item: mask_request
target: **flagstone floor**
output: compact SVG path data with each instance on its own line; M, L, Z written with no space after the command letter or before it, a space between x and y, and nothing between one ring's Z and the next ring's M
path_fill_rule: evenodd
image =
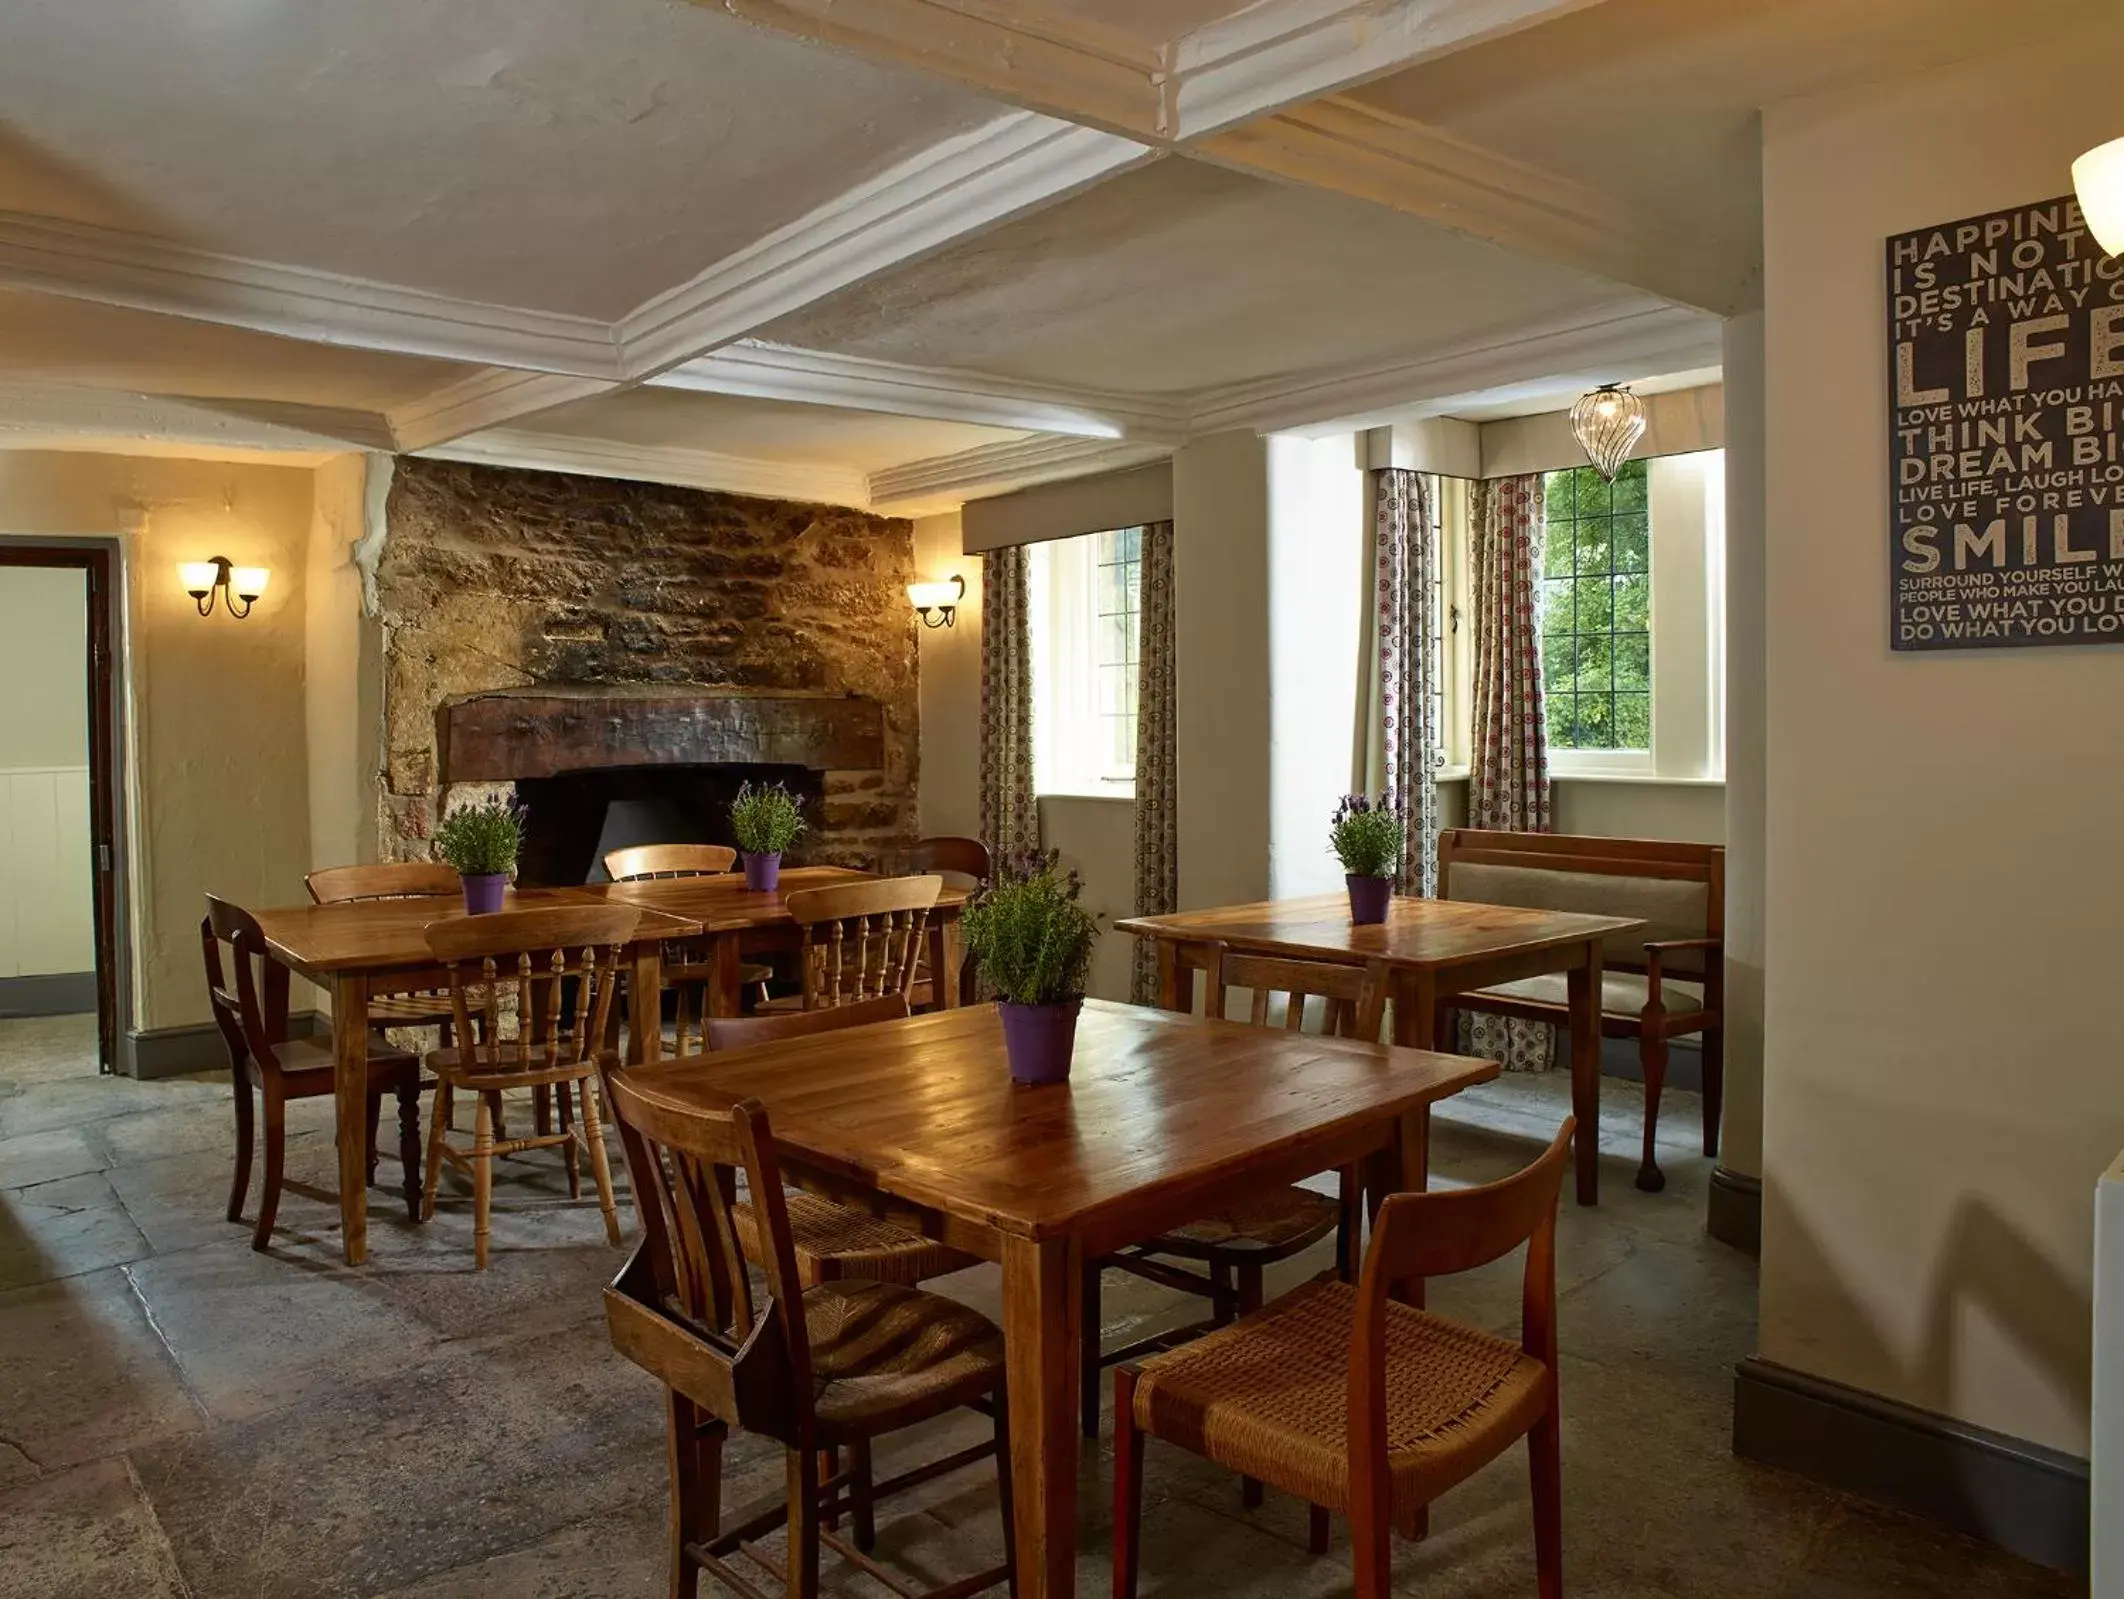
M223 1218L232 1142L226 1083L209 1077L149 1083L95 1077L88 1018L0 1022L0 1594L10 1599L369 1599L375 1595L603 1599L665 1592L660 1390L608 1346L598 1289L618 1265L593 1208L556 1205L558 1159L511 1161L492 1270L472 1272L469 1212L449 1204L430 1227L411 1227L392 1195L372 1194L371 1263L356 1271L339 1264L329 1101L294 1107L281 1226L269 1254ZM1663 1126L1669 1189L1651 1197L1633 1188L1639 1091L1611 1083L1604 1112L1604 1203L1592 1212L1565 1205L1560 1237L1568 1588L1576 1596L1838 1599L1859 1595L2055 1596L2084 1591L2071 1579L1733 1458L1728 1450L1731 1364L1754 1347L1753 1263L1701 1234L1708 1163L1694 1151L1695 1099L1673 1094ZM1284 1500L1247 1514L1233 1481L1179 1452L1150 1446L1142 1594L1307 1599L1350 1592L1346 1542L1316 1561L1305 1553L1303 1509ZM1396 1547L1401 1591L1474 1599L1534 1592L1522 1454L1516 1449L1438 1506L1425 1544ZM1562 1117L1568 1085L1556 1076L1494 1084L1440 1111L1434 1168L1444 1183L1501 1176L1535 1154ZM972 1470L888 1506L880 1548L925 1581L978 1570L999 1547L992 1481ZM1080 1594L1106 1591L1110 1451L1085 1449ZM1496 1327L1517 1326L1515 1262L1434 1289L1433 1306ZM1109 1276L1106 1331L1110 1341L1192 1315L1194 1306L1148 1284ZM733 1450L727 1500L736 1505L779 1489L779 1454L745 1441ZM995 1273L984 1266L937 1285L994 1313ZM908 1459L946 1449L959 1429L944 1424L895 1447ZM879 1592L828 1558L829 1593ZM1286 1285L1321 1268L1309 1259L1280 1274Z

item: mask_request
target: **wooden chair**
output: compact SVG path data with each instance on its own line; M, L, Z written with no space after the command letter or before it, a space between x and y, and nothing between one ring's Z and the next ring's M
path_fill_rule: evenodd
M1152 1434L1310 1503L1314 1552L1325 1552L1330 1511L1349 1518L1357 1599L1387 1599L1391 1586L1391 1532L1417 1537L1430 1502L1493 1460L1522 1435L1528 1438L1539 1593L1546 1599L1562 1595L1562 1517L1555 1274L1555 1217L1575 1123L1567 1119L1554 1143L1531 1167L1501 1182L1472 1189L1393 1195L1380 1210L1357 1285L1323 1277L1216 1333L1115 1373L1114 1591L1117 1599L1134 1599L1139 1558L1143 1438ZM1515 1342L1411 1307L1395 1298L1397 1284L1475 1269L1526 1243L1521 1337Z
M1604 1036L1637 1038L1646 1099L1638 1188L1655 1193L1666 1185L1656 1160L1657 1122L1673 1038L1701 1035L1704 1154L1717 1155L1723 1093L1723 928L1724 850L1717 846L1682 842L1458 829L1439 836L1438 896L1449 899L1633 917L1647 924L1642 930L1604 941L1601 1024ZM1478 1011L1569 1026L1567 978L1553 973L1453 997L1441 1011Z
M854 1203L842 1203L797 1189L785 1195L799 1281L807 1288L840 1278L861 1278L909 1286L977 1264L975 1258ZM705 1042L713 1053L905 1018L910 1012L904 996L892 994L824 1010L707 1021ZM741 1245L748 1260L765 1265L751 1205L741 1202L734 1209Z
M989 883L992 872L991 855L986 845L978 839L948 835L921 839L901 855L901 871L910 874L935 874L960 880L952 886L971 890ZM910 996L916 1010L933 1009L934 1001L925 951L918 966ZM971 997L978 992L978 963L969 952L961 961L960 995Z
M476 1266L483 1271L488 1261L493 1160L532 1148L564 1146L571 1197L580 1197L580 1153L588 1155L610 1243L617 1248L621 1238L592 1079L617 1055L604 1047L621 955L640 918L634 906L615 905L551 908L451 919L425 928L427 946L448 971L458 1039L481 1041L431 1053L427 1062L438 1083L422 1212L432 1215L443 1161L470 1170L474 1191ZM554 1089L560 1098L560 1130L498 1139L491 1118L495 1093L518 1087ZM479 1094L473 1145L462 1151L447 1139L448 1113L455 1088ZM515 997L515 1037L504 1038L502 1004L505 989ZM572 1011L563 1012L572 987Z
M910 996L930 914L942 888L942 878L931 875L884 879L792 892L785 897L787 910L800 929L801 995L777 998L762 1009L771 1012L828 1009L888 995Z
M205 973L212 1011L230 1056L237 1138L236 1161L227 1213L230 1222L240 1222L249 1184L254 1142L253 1084L263 1100L264 1174L252 1248L262 1251L268 1247L283 1186L286 1101L334 1094L334 1045L331 1037L294 1040L288 1036L289 972L272 958L255 918L241 908L209 894L200 929ZM367 1180L375 1182L381 1097L387 1089L397 1094L405 1197L410 1217L419 1220L421 1191L419 1110L421 1078L418 1061L410 1053L390 1048L372 1036L367 1054ZM223 944L229 945L230 960L224 963Z
M602 859L609 878L616 883L729 874L735 866L738 852L728 846L709 844L649 844L613 850ZM690 1030L697 1037L700 1023L706 1020L710 987L716 979L714 964L693 947L679 941L665 946L662 970L665 986L674 993L675 1015L674 1053L686 1055ZM773 969L764 964L742 963L737 977L741 986L757 986L759 1001L766 1002ZM693 1006L692 1026L689 1030L688 999Z
M784 1581L792 1599L818 1595L822 1545L910 1599L916 1591L872 1559L878 1499L994 1454L1002 1493L1006 1565L936 1590L928 1599L958 1599L1011 1579L1010 1449L1003 1399L1003 1340L996 1326L975 1310L911 1287L848 1278L807 1286L801 1279L774 1138L764 1108L751 1099L721 1112L670 1109L647 1095L655 1075L619 1073L608 1080L645 1229L645 1241L604 1297L613 1346L666 1384L671 1474L671 1594L692 1599L704 1571L753 1599L763 1596L730 1562L741 1552ZM962 1407L985 1408L994 1418L994 1438L880 1484L872 1473L873 1440ZM734 1427L777 1440L787 1451L783 1502L724 1520L720 1499L722 1448ZM740 1174L753 1200L765 1293L756 1297L739 1240L744 1236L735 1197ZM754 1540L787 1524L786 1570L778 1570L759 1555ZM844 1511L852 1515L852 1543L828 1528ZM820 1467L841 1451L848 1469Z
M1338 1266L1347 1275L1362 1228L1362 1183L1355 1168L1338 1172L1338 1195L1332 1198L1299 1185L1269 1189L1241 1208L1216 1213L1085 1266L1083 1284L1084 1328L1080 1398L1084 1436L1099 1435L1099 1369L1224 1325L1263 1305L1265 1267L1304 1251L1332 1231L1338 1231ZM1384 969L1237 954L1219 947L1210 952L1207 973L1208 1015L1223 1017L1230 987L1250 988L1252 1025L1269 1026L1273 996L1285 997L1283 1028L1302 1032L1310 998L1319 998L1323 1034L1379 1041L1388 986ZM1105 1268L1119 1269L1162 1285L1209 1299L1211 1321L1102 1355L1099 1342L1101 1279ZM1259 1503L1259 1487L1250 1482L1244 1491L1247 1504ZM1197 1271L1169 1263L1175 1258L1201 1268Z

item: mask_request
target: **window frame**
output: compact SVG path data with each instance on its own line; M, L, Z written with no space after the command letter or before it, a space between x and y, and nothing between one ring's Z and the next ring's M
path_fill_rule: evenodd
M1140 528L1114 528L1033 544L1028 549L1028 606L1034 710L1034 788L1037 798L1053 795L1134 800L1134 739L1129 738L1127 766L1117 763L1113 722L1117 715L1133 726L1140 683ZM1104 661L1100 635L1105 620L1116 615L1129 617L1132 628L1120 662ZM1118 563L1134 589L1121 611L1105 610L1101 574ZM1103 674L1119 666L1124 672L1122 694L1128 708L1117 714L1102 704ZM1107 559L1113 544L1133 531L1138 538L1133 558L1119 562Z

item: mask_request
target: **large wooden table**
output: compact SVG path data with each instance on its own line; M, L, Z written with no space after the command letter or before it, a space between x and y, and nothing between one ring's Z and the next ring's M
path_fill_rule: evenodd
M1082 1264L1258 1191L1360 1161L1380 1188L1423 1188L1427 1181L1429 1114L1432 1103L1498 1073L1495 1063L1087 1001L1069 1083L1021 1089L1009 1081L998 1012L987 1005L664 1065L633 1079L646 1094L672 1107L725 1106L745 1096L764 1102L785 1163L806 1186L882 1195L934 1236L1001 1265L1019 1588L1024 1599L1058 1599L1074 1592Z
M1452 1045L1437 1034L1440 1006L1454 995L1553 972L1568 974L1577 1200L1589 1206L1598 1202L1598 1126L1601 1047L1602 941L1645 925L1633 919L1408 897L1393 898L1385 923L1361 926L1351 922L1347 895L1337 894L1121 920L1116 928L1157 941L1161 1006L1182 1012L1193 1009L1193 971L1208 969L1217 944L1236 951L1357 964L1384 961L1392 973L1396 1044L1425 1049Z
M589 885L584 893L681 917L696 926L688 941L705 948L716 975L708 988L708 1014L721 1017L740 1014L740 957L796 948L801 933L787 912L784 896L794 891L869 881L875 874L835 867L795 867L782 870L776 891L752 892L738 873ZM967 894L946 884L928 922L929 965L937 1005L947 1008L958 1005L962 958L960 921Z

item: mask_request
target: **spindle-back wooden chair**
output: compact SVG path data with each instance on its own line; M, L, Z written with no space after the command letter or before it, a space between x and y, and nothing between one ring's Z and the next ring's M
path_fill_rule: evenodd
M930 875L886 879L792 892L786 898L787 911L800 928L801 995L797 997L803 1010L825 1009L891 994L909 996L924 946L929 916L942 889L942 878Z
M681 843L637 845L608 852L602 862L609 877L616 883L726 875L736 866L737 852L727 845ZM689 1054L689 1042L697 1042L709 1009L708 993L717 976L715 966L698 947L677 940L664 945L662 971L664 985L674 996L674 1054ZM737 980L742 987L757 987L760 1002L768 1000L772 969L762 963L741 963Z

